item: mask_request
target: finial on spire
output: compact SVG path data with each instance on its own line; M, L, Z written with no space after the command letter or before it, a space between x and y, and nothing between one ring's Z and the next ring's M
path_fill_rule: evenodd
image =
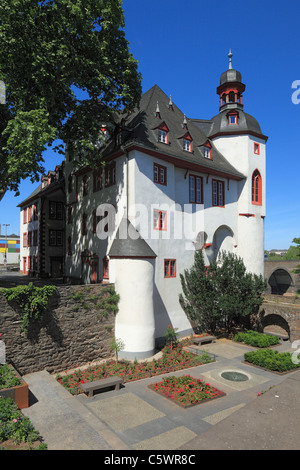
M232 69L232 57L233 55L230 48L228 55L229 59L229 69Z

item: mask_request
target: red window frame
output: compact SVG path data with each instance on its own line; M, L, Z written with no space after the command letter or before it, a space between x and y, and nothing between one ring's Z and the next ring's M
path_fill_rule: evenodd
M105 187L108 187L114 185L116 182L116 166L114 162L113 164L106 165L105 168Z
M103 258L103 278L104 280L108 280L109 278L109 260L107 256Z
M27 232L23 233L23 248L26 248L27 246Z
M211 159L211 147L207 145L205 145L203 149L204 157L204 158ZM206 156L206 151L208 151L208 156Z
M38 230L34 230L33 233L33 243L32 241L33 246L38 246Z
M82 181L83 196L87 196L88 192L88 179L89 181L88 175L84 175Z
M96 209L94 209L93 212L93 233L96 233L97 226L99 222L100 222L102 217L96 214ZM107 232L108 230L108 224L106 224L105 228L104 226L104 231ZM108 213L106 211L105 214L103 217L107 217Z
M255 142L254 143L254 154L256 155L260 155L260 144Z
M176 259L165 259L164 262L164 278L175 278L176 276Z
M154 162L153 167L153 181L156 183L161 184L166 186L167 184L167 167L164 166ZM163 173L163 178L162 176Z
M229 125L236 125L238 122L238 116L237 112L232 111L227 114L228 117L228 121ZM234 122L231 122L231 118L234 118Z
M189 175L189 201L190 203L203 204L203 179L201 176L193 175ZM198 197L197 196L197 181L200 181L200 195L199 193L200 198ZM192 189L194 193L194 197L192 197Z
M32 246L32 231L28 231L27 236L27 246L30 247Z
M251 190L252 196L252 204L255 205L262 205L262 180L260 172L257 169L253 172L252 177L252 192Z
M95 170L94 169L93 176L93 192L95 192L101 190L103 186L102 181L102 177L103 171L102 167Z
M157 138L159 143L168 144L169 144L169 130L165 123L163 123L158 127L158 131ZM160 136L163 136L163 138L160 138Z
M225 186L224 181L220 180L213 179L212 182L212 206L217 207L225 207ZM216 184L216 191L214 191L214 187Z
M27 206L24 210L23 208L23 224L27 223Z
M167 212L165 211L158 210L154 209L153 218L153 226L154 230L165 231L167 230ZM155 221L158 220L158 225L155 224ZM158 214L157 218L156 215L156 214Z
M28 222L31 222L32 220L32 206L29 206L28 209Z
M82 235L87 235L87 215L85 212L82 216Z

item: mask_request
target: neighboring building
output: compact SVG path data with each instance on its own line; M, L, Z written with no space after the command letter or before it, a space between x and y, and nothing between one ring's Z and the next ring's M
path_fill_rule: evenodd
M119 311L116 317L115 335L126 343L121 356L129 358L144 358L153 355L156 340L162 336L170 323L181 336L191 334L192 328L178 301L178 296L181 291L180 273L193 265L195 249L202 249L207 262L221 250L231 251L242 257L248 270L261 275L264 271L265 168L265 145L268 138L262 134L258 121L243 110L243 93L245 89L240 73L232 68L230 55L229 69L222 74L217 92L220 97L219 113L210 120L188 119L156 84L143 95L138 109L120 119L120 125L106 131L111 133L102 151L102 159L97 169L87 168L76 170L75 156L68 150L66 158L66 249L65 272L67 278L85 283L112 282L120 296Z
M49 171L47 175L43 176L40 184L29 197L19 204L20 210L20 238L21 242L20 259L20 270L25 274L42 277L61 277L64 273L65 245L65 201L64 178L64 162L55 168L55 171Z
M20 236L13 234L5 236L6 235L0 235L0 265L8 265L19 264L20 258Z

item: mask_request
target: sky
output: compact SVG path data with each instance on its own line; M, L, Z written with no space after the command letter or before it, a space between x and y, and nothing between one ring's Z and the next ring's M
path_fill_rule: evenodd
M268 136L267 147L267 176L265 232L265 249L287 249L292 243L293 238L300 237L300 31L299 23L300 13L300 0L226 0L185 0L122 0L125 16L125 35L130 44L130 51L139 64L138 68L143 78L142 83L143 93L156 83L189 118L209 119L219 113L219 98L216 91L222 73L228 69L228 51L233 50L232 66L242 74L242 81L247 85L243 95L244 111L257 119L264 135ZM20 197L8 191L0 203L0 224L9 224L8 233L20 234L18 204L36 188L29 180L20 184ZM46 170L52 170L63 158L50 150L44 154ZM6 230L2 225L2 235Z

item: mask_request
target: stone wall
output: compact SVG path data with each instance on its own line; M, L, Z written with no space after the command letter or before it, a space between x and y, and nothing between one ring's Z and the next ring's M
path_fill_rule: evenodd
M264 262L264 276L268 282L267 289L268 293L271 293L271 287L269 282L272 274L277 270L283 270L287 272L290 279L290 284L287 288L286 292L296 292L300 287L300 276L293 272L299 264L299 261L275 260L269 260Z
M290 341L300 340L300 299L296 296L281 296L269 294L264 295L264 301L260 310L260 321L262 329L273 326L277 326L287 333ZM273 328L275 332L277 331Z
M65 285L57 286L58 294L50 299L48 309L43 315L41 322L31 326L27 334L21 329L20 314L9 304L0 292L0 328L1 340L5 342L6 354L6 361L14 365L21 375L46 369L51 373L61 371L82 365L95 360L105 359L111 356L110 346L114 333L114 327L115 319L112 313L107 315L100 303L108 286L97 285L75 286Z

